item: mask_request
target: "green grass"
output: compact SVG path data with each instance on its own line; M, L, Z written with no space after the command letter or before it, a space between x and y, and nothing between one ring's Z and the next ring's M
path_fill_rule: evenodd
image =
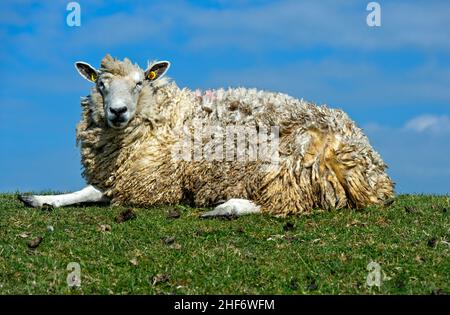
M449 226L450 197L401 195L388 208L374 207L363 210L345 210L317 213L307 216L279 218L263 215L251 215L235 219L218 219L202 220L197 217L204 209L196 209L183 206L135 209L138 218L118 224L113 219L125 208L105 206L81 206L47 210L26 208L12 195L2 194L0 198L0 294L425 294L450 292ZM368 287L365 282L368 274L367 266L372 260L380 264L384 278L381 287ZM81 265L81 287L73 290L67 286L66 279L69 273L66 268L71 261ZM42 243L34 250L28 249L27 242L38 235L43 237ZM167 212L176 208L182 215L178 218L167 218ZM168 275L168 280L153 284L152 278L157 275ZM99 224L111 225L111 231L107 232L99 230ZM293 223L293 229L285 231L287 222ZM163 241L168 237L174 237L173 243ZM53 226L54 232L49 231L47 226Z

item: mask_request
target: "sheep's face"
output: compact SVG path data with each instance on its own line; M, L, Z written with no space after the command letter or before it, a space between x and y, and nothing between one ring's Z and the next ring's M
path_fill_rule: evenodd
M107 56L105 59L109 62L114 62L111 66L103 60L101 69L97 70L88 64L83 62L77 62L75 65L79 73L87 80L95 83L97 91L101 94L103 100L104 116L108 126L117 129L121 129L127 126L135 114L141 91L144 85L151 84L162 77L170 66L170 62L162 61L154 63L144 72L138 66L134 66L127 60L120 62Z
M142 72L136 71L126 76L117 76L108 74L108 73L100 75L96 82L98 90L103 97L104 112L106 121L110 127L118 129L125 127L134 115L136 110L137 103L143 83L144 77Z

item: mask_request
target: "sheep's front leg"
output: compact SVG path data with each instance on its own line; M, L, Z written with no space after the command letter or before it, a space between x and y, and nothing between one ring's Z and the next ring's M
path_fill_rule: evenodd
M105 202L110 201L102 192L91 185L89 185L81 190L76 192L66 194L54 195L19 195L19 199L27 206L34 207L40 207L46 204L50 205L54 207L60 207L79 203L88 202Z
M205 218L221 216L238 216L255 213L260 213L260 207L251 201L244 199L231 199L226 202L218 206L213 210L205 213L200 217Z

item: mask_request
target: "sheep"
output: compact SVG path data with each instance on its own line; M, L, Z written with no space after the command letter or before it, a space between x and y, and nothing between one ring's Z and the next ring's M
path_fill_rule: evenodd
M125 57L122 62L106 54L98 70L86 62L76 62L76 67L81 76L94 84L89 96L81 99L82 117L76 128L77 143L81 151L84 178L89 185L81 191L69 194L46 196L20 196L25 205L37 207L47 204L58 207L81 202L109 202L114 205L130 205L144 207L185 203L199 207L217 206L201 216L206 217L260 213L282 216L311 213L314 209L325 210L348 208L362 208L383 203L394 196L394 184L385 171L387 167L377 152L372 148L363 132L342 110L316 104L284 94L254 89L234 88L202 91L179 87L165 75L170 66L169 61L157 61L150 63L145 71Z

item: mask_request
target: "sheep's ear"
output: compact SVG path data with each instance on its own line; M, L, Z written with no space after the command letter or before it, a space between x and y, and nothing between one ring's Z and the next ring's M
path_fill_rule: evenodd
M145 78L150 81L154 81L164 76L170 66L170 62L166 61L159 61L155 63L149 66L149 67L145 72Z
M89 64L84 62L79 61L75 63L75 66L80 75L87 80L91 82L96 82L96 81L98 77L98 71L93 67Z

